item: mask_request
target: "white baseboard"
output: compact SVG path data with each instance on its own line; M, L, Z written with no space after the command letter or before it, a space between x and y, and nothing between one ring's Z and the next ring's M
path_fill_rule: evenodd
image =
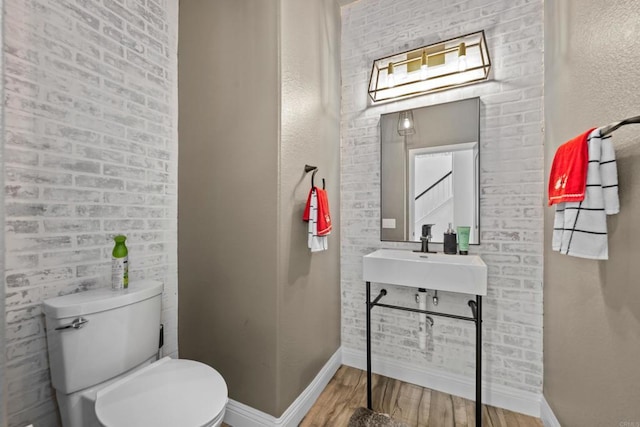
M233 427L254 427L275 426L277 419L270 415L239 402L229 398L226 409L224 420L225 423Z
M342 352L340 347L327 362L309 385L287 409L280 418L276 418L270 415L241 403L230 399L227 405L224 422L233 427L290 427L297 426L307 413L331 379L342 363Z
M372 369L374 373L443 392L469 399L475 399L475 383L474 379L446 372L430 370L426 368L373 355L372 360ZM541 402L539 394L515 389L499 384L495 384L488 382L483 382L482 395L482 403L537 417L540 417ZM366 370L366 352L342 347L342 364Z
M553 412L544 395L542 395L540 403L541 409L541 413L540 417L545 427L561 427L561 425Z

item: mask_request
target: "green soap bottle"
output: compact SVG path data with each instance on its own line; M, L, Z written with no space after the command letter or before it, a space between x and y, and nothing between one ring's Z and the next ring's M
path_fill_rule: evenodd
M125 244L126 237L122 235L114 236L115 245L112 254L112 290L119 290L128 288L128 250Z

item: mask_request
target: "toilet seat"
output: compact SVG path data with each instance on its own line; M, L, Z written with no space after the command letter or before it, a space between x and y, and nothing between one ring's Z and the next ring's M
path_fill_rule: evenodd
M217 371L201 362L166 357L98 391L95 404L96 415L101 424L107 427L132 427L136 426L173 427L201 427L211 425L222 415L228 400L228 391L225 381Z

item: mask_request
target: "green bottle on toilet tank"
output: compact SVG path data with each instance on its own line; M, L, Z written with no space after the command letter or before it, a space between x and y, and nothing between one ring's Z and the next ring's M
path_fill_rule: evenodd
M128 250L125 244L126 237L122 235L114 236L115 245L112 254L112 290L128 289Z

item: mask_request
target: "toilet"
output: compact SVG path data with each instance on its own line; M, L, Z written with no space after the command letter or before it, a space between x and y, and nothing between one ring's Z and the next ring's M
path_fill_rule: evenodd
M99 289L67 295L47 300L43 303L47 329L47 341L52 382L57 398L64 427L205 427L221 425L228 399L228 390L223 377L214 369L202 363L190 360L163 358L156 361L159 345L160 316L163 286L161 282L149 280L133 283L125 290Z

